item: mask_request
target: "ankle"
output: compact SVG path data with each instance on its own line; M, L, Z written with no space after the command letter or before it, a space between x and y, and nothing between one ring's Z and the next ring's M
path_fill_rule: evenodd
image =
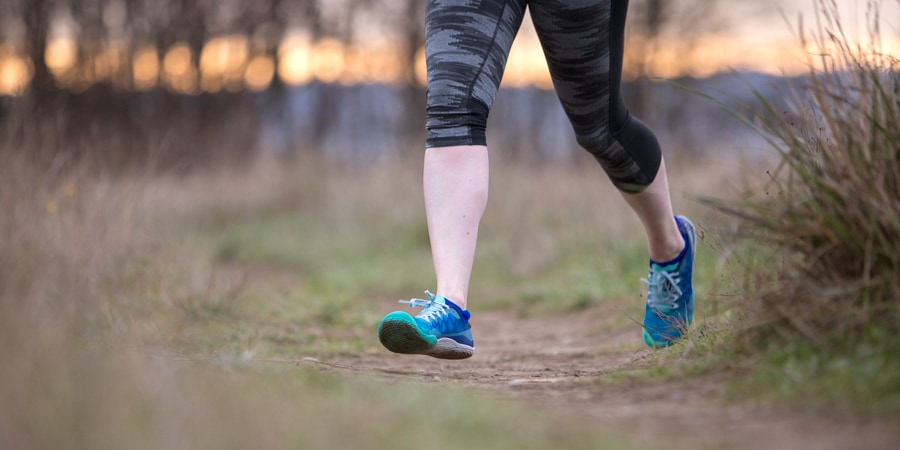
M672 236L668 238L663 242L655 243L649 247L650 260L659 263L667 263L676 261L683 255L687 246L687 243L684 237L679 231L676 236Z
M436 295L443 297L448 300L449 300L462 309L465 310L467 309L467 303L465 294L461 293L462 292L444 291L437 289Z

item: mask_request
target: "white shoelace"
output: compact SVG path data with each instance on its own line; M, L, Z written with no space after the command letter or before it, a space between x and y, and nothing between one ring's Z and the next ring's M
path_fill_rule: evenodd
M429 321L433 318L439 318L443 319L446 315L447 311L452 308L444 304L436 302L432 299L422 299L414 298L409 300L399 300L398 303L406 304L412 307L420 307L425 309L417 316L421 318Z
M678 273L674 273L653 267L650 272L649 279L641 278L641 281L648 285L648 304L653 307L661 311L666 312L678 308L678 301L683 293L678 285L679 278Z

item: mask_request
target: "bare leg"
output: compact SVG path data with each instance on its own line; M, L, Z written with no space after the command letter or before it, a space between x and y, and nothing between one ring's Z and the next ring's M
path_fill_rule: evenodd
M622 192L623 197L639 217L647 233L649 255L652 260L659 262L669 261L677 257L684 248L685 243L675 221L670 196L664 159L660 165L656 178L644 192L633 194Z
M465 309L467 304L467 295L474 257L479 223L487 203L489 171L488 155L486 146L429 147L425 153L423 181L425 206L434 266L437 279L437 294L446 297Z

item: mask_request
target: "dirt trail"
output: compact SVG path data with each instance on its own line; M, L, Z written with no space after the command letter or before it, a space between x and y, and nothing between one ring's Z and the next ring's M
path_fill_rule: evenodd
M393 354L379 346L375 351L317 359L307 358L300 362L326 371L340 373L367 373L400 383L449 383L523 401L573 420L584 421L652 447L696 449L885 449L900 448L900 413L889 416L863 416L819 410L798 410L729 399L726 390L733 373L708 373L699 378L654 381L619 381L614 383L602 382L603 375L617 374L648 367L652 351L642 344L638 324L621 326L623 311L615 304L601 304L581 312L527 317L511 309L475 313L472 322L476 348L475 356L467 360L447 361L423 356ZM246 282L289 286L297 282L295 273L242 266L236 269L247 275ZM371 338L377 340L373 328Z
M820 411L790 411L728 400L725 391L727 376L723 374L705 375L699 379L609 383L597 381L602 374L645 366L650 350L639 347L640 337L636 327L611 327L605 325L622 311L610 311L611 307L598 306L583 313L526 318L510 311L487 312L475 316L476 355L466 361L443 361L421 356L395 355L386 351L350 356L337 356L331 361L305 361L326 370L371 372L403 382L455 383L530 402L578 420L592 421L599 429L608 429L650 444L665 443L666 448L809 449L893 449L900 441L900 417L855 417Z

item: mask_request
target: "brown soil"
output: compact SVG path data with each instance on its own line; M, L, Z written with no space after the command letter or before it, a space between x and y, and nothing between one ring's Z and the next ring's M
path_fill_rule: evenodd
M473 321L477 352L472 359L461 361L443 361L424 356L397 355L384 350L350 356L336 356L330 362L308 358L305 363L330 371L372 373L400 382L451 383L526 401L578 420L592 421L599 428L627 435L652 446L663 445L668 448L805 449L893 449L900 441L900 416L870 417L819 410L799 410L732 399L726 394L726 386L736 373L710 373L697 378L655 381L618 375L617 382L604 382L604 374L622 375L628 371L647 366L651 350L642 348L638 326L612 327L603 326L622 312L599 306L582 313L528 318L511 311L494 311L476 315Z

